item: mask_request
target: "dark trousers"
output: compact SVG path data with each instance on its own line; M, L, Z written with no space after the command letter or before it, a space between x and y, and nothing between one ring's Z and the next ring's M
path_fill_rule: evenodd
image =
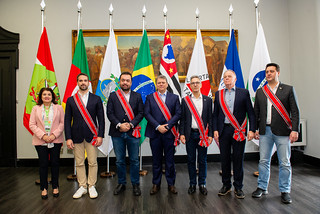
M52 189L55 189L59 187L59 169L60 151L62 144L63 143L54 143L54 147L53 148L49 148L46 146L35 146L39 159L39 163L40 169L39 167L40 181L40 189L42 190L47 189L48 191L48 172L49 160L49 156L50 154L51 170Z
M196 154L198 150L199 175L198 178L198 184L201 185L205 185L206 183L207 169L207 148L199 145L200 138L200 134L199 131L191 131L190 137L189 141L186 142L186 146L188 161L188 169L189 175L190 185L197 185L196 176L197 176L196 169Z
M231 187L231 157L233 162L233 167L234 179L233 186L238 190L242 189L243 185L243 164L245 145L246 140L239 142L233 139L234 129L233 127L229 125L225 125L222 133L219 139L220 144L220 148L222 172L222 184L228 187ZM231 147L233 151L231 155Z
M159 137L150 139L150 144L152 152L153 162L153 184L158 185L162 184L161 183L162 171L162 159L164 155L165 161L165 174L168 185L171 186L175 184L175 180L176 174L175 175L174 154L175 150L174 143L174 138L167 138L162 135Z

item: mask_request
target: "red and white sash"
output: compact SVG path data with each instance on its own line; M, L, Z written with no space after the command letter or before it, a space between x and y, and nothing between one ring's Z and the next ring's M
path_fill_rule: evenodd
M97 128L92 118L87 109L84 105L81 98L80 97L78 93L76 93L73 97L77 107L81 114L83 118L93 135L92 141L90 142L93 146L94 145L96 144L96 140L98 136Z
M205 130L203 121L191 98L189 97L191 96L187 96L184 98L189 109L189 110L194 118L197 124L200 134L200 140L199 145L203 147L207 147L211 144L208 141L208 124Z
M124 96L122 90L118 90L115 92L124 110L130 121L130 122L135 118L134 113L129 103L125 97ZM135 138L139 138L141 137L141 133L140 132L141 128L140 125L137 125L133 130L132 134Z
M268 84L261 88L266 96L270 101L274 107L275 108L286 123L291 130L292 128L292 122L288 113L282 103L279 99L272 91L268 85Z
M170 112L167 106L162 100L159 95L158 92L156 92L152 94L158 106L163 114L164 118L165 116L166 121L169 121L172 117ZM171 131L175 137L174 145L177 146L179 145L179 133L174 125L171 130Z
M247 118L246 117L242 124L240 127L239 123L233 114L231 113L229 108L227 104L226 105L224 90L226 89L223 89L219 91L219 100L222 111L223 110L225 117L227 117L234 128L235 129L234 132L233 138L237 141L241 141L245 140L246 137L245 134L247 122Z

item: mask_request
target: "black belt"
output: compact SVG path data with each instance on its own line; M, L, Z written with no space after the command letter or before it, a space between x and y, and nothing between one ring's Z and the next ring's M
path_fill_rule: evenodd
M233 127L232 124L228 123L224 123L224 126L231 127Z
M265 125L270 127L271 125L272 124L267 124Z
M191 128L191 131L195 132L199 132L199 129Z

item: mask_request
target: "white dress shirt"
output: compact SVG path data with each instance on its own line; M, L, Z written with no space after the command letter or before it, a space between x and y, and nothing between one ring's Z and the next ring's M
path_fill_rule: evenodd
M89 91L88 91L84 94L83 94L79 92L79 95L82 100L83 103L86 108L88 100L89 95Z
M272 114L272 105L271 101L267 98L267 113L266 124L269 125L271 124ZM279 81L278 83L273 89L269 86L271 90L275 95L276 93L279 85Z
M202 96L200 93L200 96L197 98L192 94L191 93L191 98L196 108L199 113L200 117L202 116L203 107L203 103ZM192 121L191 128L196 129L198 129L199 128L195 119L193 115L192 117Z

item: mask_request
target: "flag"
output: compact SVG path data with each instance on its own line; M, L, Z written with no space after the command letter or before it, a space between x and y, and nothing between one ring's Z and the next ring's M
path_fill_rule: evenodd
M168 81L168 91L177 95L181 98L181 88L177 71L175 59L171 42L171 39L170 34L168 29L165 34L162 54L160 66L160 74L165 75Z
M211 88L208 71L206 61L205 55L202 38L200 30L198 28L197 32L197 36L192 55L187 74L187 76L185 80L185 85L183 91L183 97L192 93L191 91L190 84L190 78L194 75L198 75L200 78L202 85L201 92L202 94L207 96L212 97Z
M265 37L262 25L259 23L255 45L253 56L250 69L248 84L248 88L252 102L254 103L255 98L255 94L257 90L258 89L266 84L267 82L265 78L265 66L269 63L271 62L269 54Z
M29 125L30 116L33 106L35 106L37 102L37 97L40 90L44 87L50 87L54 92L56 96L58 102L60 105L60 96L57 83L53 64L51 54L46 28L44 26L41 36L38 48L37 56L33 71L33 73L31 81L28 92L25 108L24 110L23 123L26 129L33 135L33 132L30 130Z
M232 70L235 72L237 80L236 83L236 87L243 88L245 88L242 72L241 66L238 53L237 46L234 34L234 29L232 29L230 42L228 48L226 57L225 64L222 74L219 86L219 90L220 90L226 87L225 86L223 80L223 76L226 70Z
M118 53L116 41L113 29L110 33L107 47L102 67L100 74L99 80L96 91L96 95L100 96L103 102L104 112L106 112L106 108L108 100L110 93L119 89L120 88L119 83L119 77L121 73ZM110 153L113 148L113 144L110 136L108 136L103 139L102 145L98 148L106 157ZM110 125L110 121L106 119L105 129L105 133L107 133L109 129Z
M90 84L89 85L89 91L92 92L91 81L88 64L86 51L83 36L82 29L79 30L78 40L75 49L71 67L63 99L63 101L62 105L64 109L68 98L76 93L79 89L77 85L77 75L81 73L86 73L89 77Z
M143 101L144 103L146 99L146 96L155 92L156 90L155 86L155 82L154 71L151 56L148 39L146 30L144 30L143 35L138 54L132 75L133 79L132 80L132 84L131 89L141 94ZM144 117L143 119L140 123L141 129L141 133L140 144L144 141L145 137L145 131L147 123L146 119Z

